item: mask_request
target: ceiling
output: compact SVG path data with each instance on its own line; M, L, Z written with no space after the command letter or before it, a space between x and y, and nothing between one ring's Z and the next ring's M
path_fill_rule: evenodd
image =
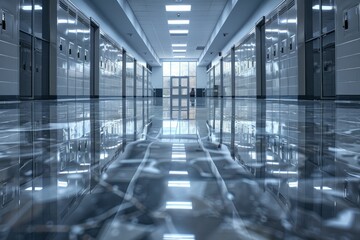
M159 60L166 60L174 58L177 55L185 55L182 53L173 53L172 44L187 43L185 58L198 60L200 65L205 66L217 56L217 53L221 51L230 40L241 28L256 9L262 2L262 0L163 0L105 0L101 1L95 0L90 0L97 11L105 17L109 23L146 62L153 66L158 66L161 64ZM170 28L166 20L185 19L191 20L189 25L172 25L170 29L183 29L188 28L189 32L188 36L171 36L169 32ZM193 7L190 12L180 12L180 17L177 16L178 12L166 12L164 6L168 4L189 4ZM197 50L198 47L206 47L205 50Z
M127 0L141 26L158 56L162 59L172 58L177 55L184 55L173 53L171 44L181 43L185 43L188 45L186 49L186 58L198 59L203 51L201 50L196 50L197 47L204 47L207 43L214 28L226 4L227 0ZM188 36L170 36L169 31L170 28L166 20L174 20L181 20L185 19L190 20L190 25L172 25L170 29L189 29L189 33ZM191 12L165 12L165 4L191 4L192 7ZM180 18L176 15L180 13Z

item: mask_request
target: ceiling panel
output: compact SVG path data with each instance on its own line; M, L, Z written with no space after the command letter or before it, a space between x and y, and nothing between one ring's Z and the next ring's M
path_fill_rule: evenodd
M215 26L226 4L227 0L172 0L127 0L132 9L136 17L143 29L159 58L172 58L173 56L178 54L173 53L171 45L173 43L187 43L188 45L186 55L187 58L198 59L202 52L202 50L195 50L199 46L205 46L208 41ZM189 33L187 37L170 36L169 31L168 19L190 19L190 25L186 26L175 25L170 28L172 29L189 29ZM177 16L177 12L166 12L164 6L168 4L191 4L192 8L191 12L181 12L179 17Z

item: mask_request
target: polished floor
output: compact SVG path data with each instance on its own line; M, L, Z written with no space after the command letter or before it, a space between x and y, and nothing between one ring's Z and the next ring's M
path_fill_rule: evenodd
M352 102L312 101L271 101L248 99L168 99L140 98L81 101L35 101L0 103L0 239L77 239L176 240L293 239L360 239L360 104Z

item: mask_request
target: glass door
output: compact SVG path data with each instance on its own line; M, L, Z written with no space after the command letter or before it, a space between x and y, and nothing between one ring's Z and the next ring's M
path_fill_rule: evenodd
M171 106L171 118L174 119L189 119L189 101L190 103L189 96L189 77L171 77L171 82L170 80L171 86L171 92L170 96Z

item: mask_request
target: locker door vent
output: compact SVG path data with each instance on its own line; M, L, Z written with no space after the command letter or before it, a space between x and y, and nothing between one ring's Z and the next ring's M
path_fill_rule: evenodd
M278 18L278 15L276 13L272 18L273 23L275 21L276 22Z
M295 6L295 0L291 0L293 1L290 1L288 5L288 9L290 9Z
M74 10L70 9L69 10L69 15L75 18L76 20L76 12Z
M68 7L64 2L60 1L59 0L59 4L60 8L61 8L66 11L68 11Z
M77 18L79 22L80 22L86 26L88 26L89 25L87 21L83 18L79 16L77 17L79 18Z
M279 11L279 15L282 15L287 12L288 8L289 7L285 6Z

